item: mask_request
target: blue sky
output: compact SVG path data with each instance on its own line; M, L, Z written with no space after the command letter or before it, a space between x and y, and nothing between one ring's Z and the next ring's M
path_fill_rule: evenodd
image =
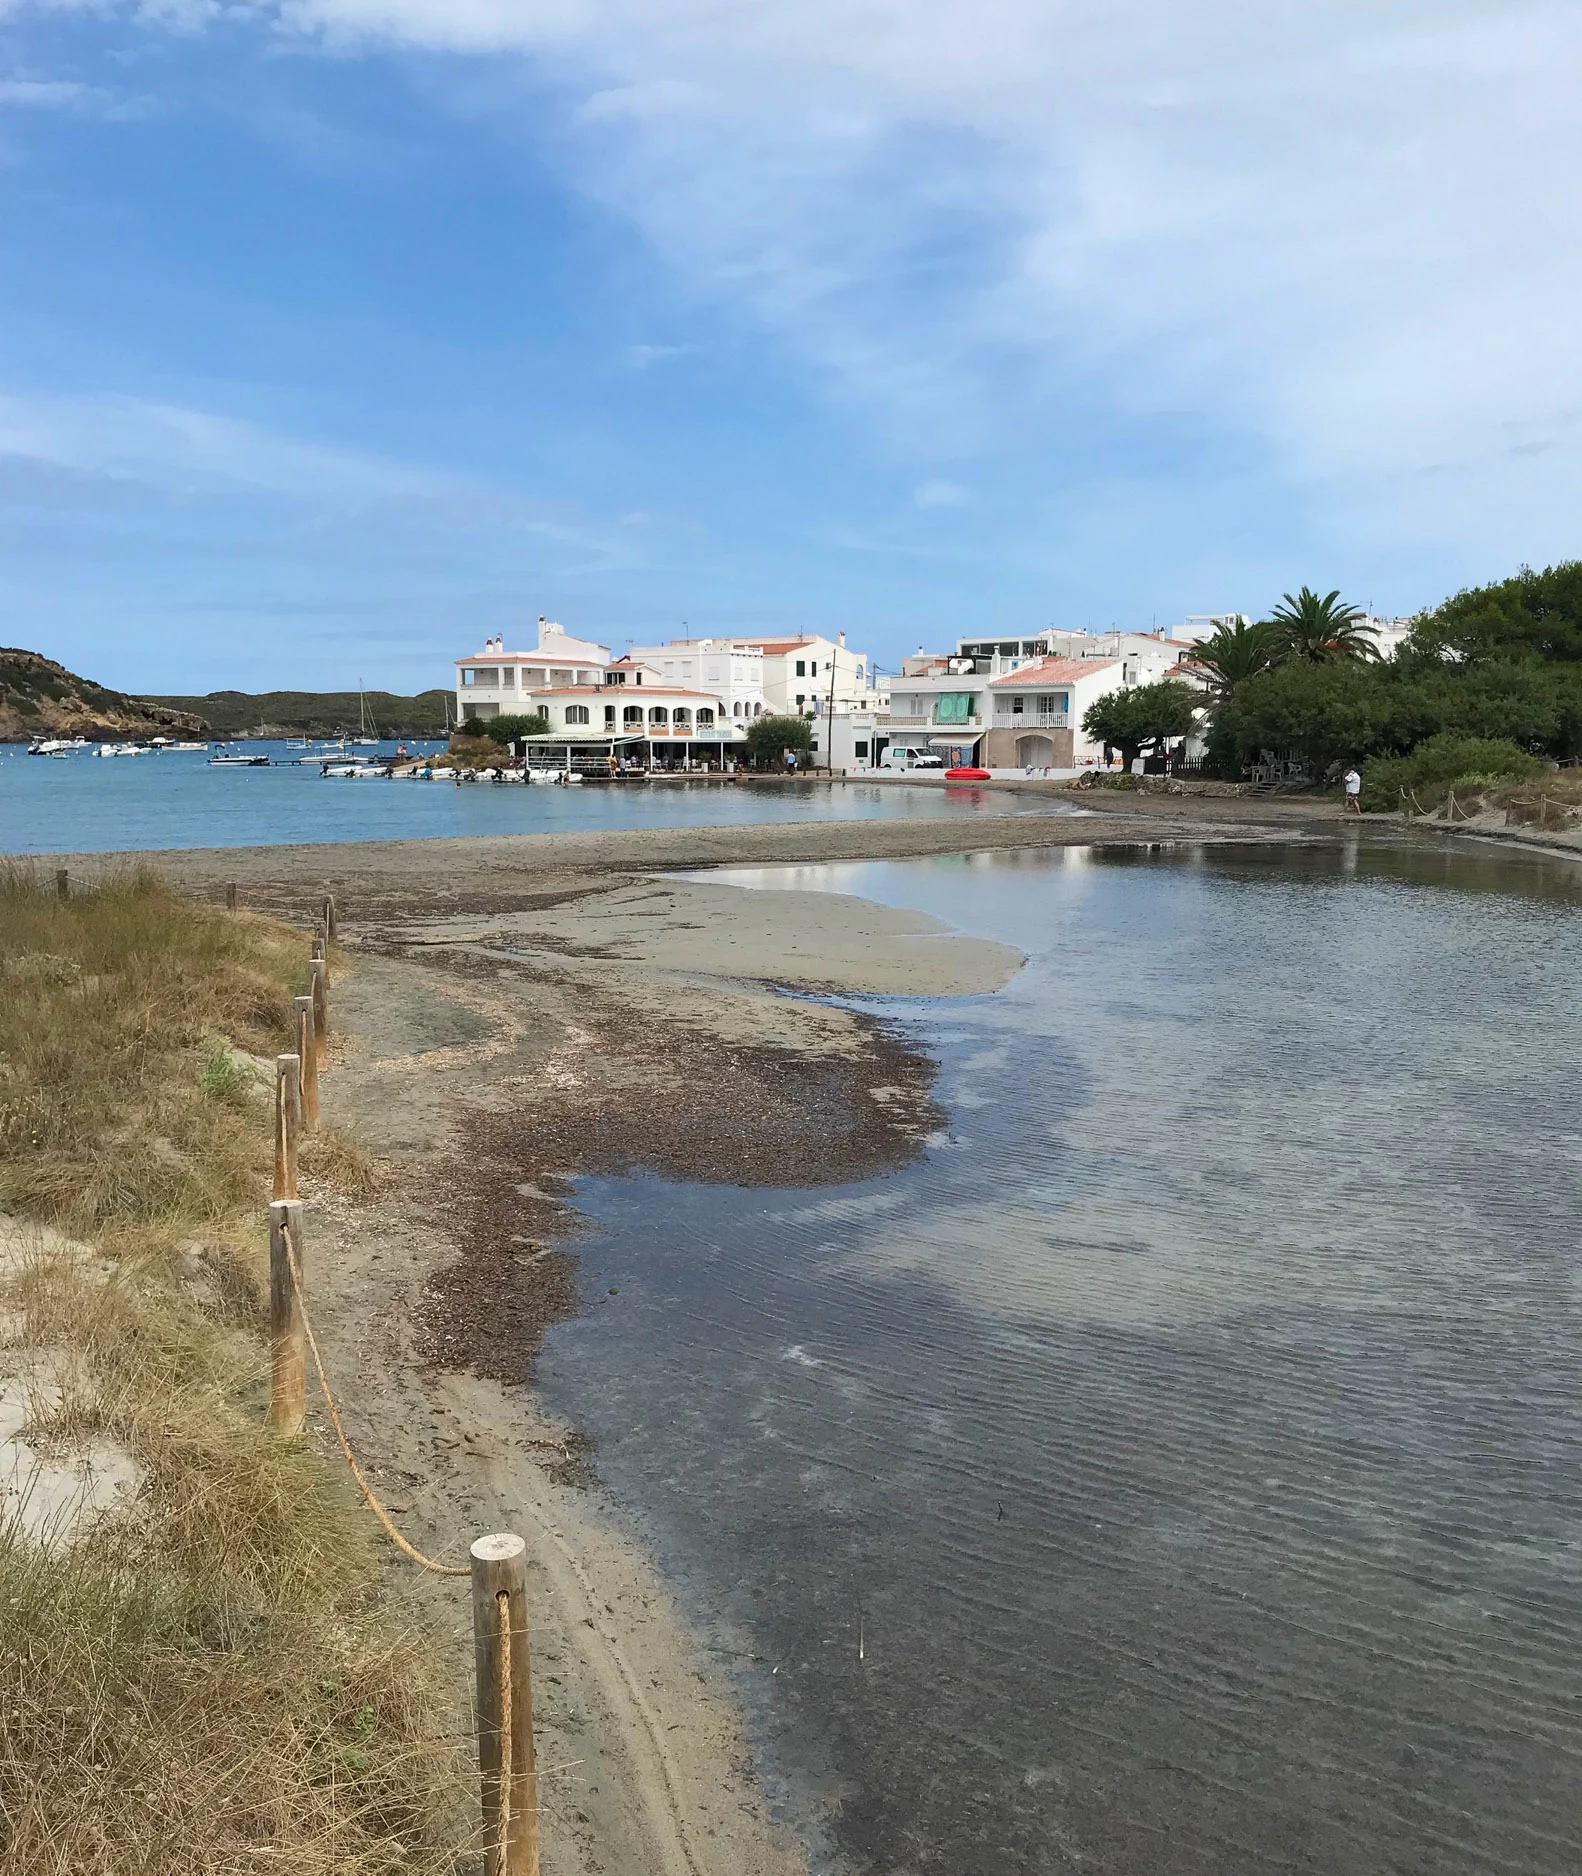
M1467 583L1582 552L1581 212L1582 30L1575 5L1405 0L641 0L165 0L0 4L0 636L133 690L430 685L492 632L526 643L539 612L618 647L682 629L841 628L890 667L918 644L1047 625L1168 624L1194 611L1261 611L1302 580L1402 613Z

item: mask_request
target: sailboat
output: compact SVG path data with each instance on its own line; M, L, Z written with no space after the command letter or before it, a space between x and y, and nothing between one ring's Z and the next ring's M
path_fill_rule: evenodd
M359 735L351 740L356 747L377 747L380 739L377 733L377 726L367 706L365 690L360 679L359 692L360 715L359 720Z

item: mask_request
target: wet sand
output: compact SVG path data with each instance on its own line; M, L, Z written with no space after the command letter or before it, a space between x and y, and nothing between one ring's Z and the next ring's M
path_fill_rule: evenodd
M380 1156L376 1196L359 1204L307 1189L315 1315L354 1439L410 1536L430 1553L456 1558L479 1531L518 1528L529 1542L546 1868L554 1876L643 1871L685 1876L779 1876L806 1868L806 1848L773 1819L728 1685L598 1477L598 1457L577 1429L548 1417L531 1391L537 1348L546 1329L578 1310L620 1306L616 1294L588 1296L578 1274L574 1176L630 1170L724 1183L820 1186L883 1173L914 1160L939 1122L931 1062L861 1014L789 991L940 995L988 994L1016 973L1021 955L1007 946L952 936L927 918L825 893L760 892L660 874L663 868L1090 843L1324 837L1324 819L1190 817L1174 802L1089 818L985 814L939 821L804 824L173 853L143 856L182 889L206 897L237 881L245 904L301 920L335 891L343 925L324 1113ZM466 1599L390 1555L394 1590L448 1637L460 1680L470 1659ZM72 855L73 876L92 875L95 861Z
M527 902L590 877L708 866L881 859L1085 844L1224 841L1266 842L1335 837L1340 814L1333 803L1109 794L1095 810L1092 796L1066 793L1051 797L1051 812L983 812L902 819L807 821L560 833L38 856L27 863L47 871L61 865L80 878L145 862L156 867L180 890L211 897L236 882L246 902L269 907L300 904L304 892L333 891L351 907L399 911L421 900L440 910L492 910Z
M881 1173L916 1156L941 1117L932 1100L933 1066L858 1014L776 988L963 994L995 990L1019 968L1021 954L1003 945L949 936L931 920L852 899L611 874L562 876L539 903L442 913L424 891L348 905L334 999L333 1069L324 1077L325 1113L380 1156L379 1192L364 1205L309 1191L316 1322L341 1386L351 1434L419 1545L449 1558L480 1530L516 1528L529 1540L538 1724L548 1871L774 1876L806 1868L806 1850L769 1815L737 1709L716 1666L598 1481L598 1457L576 1430L544 1415L531 1390L537 1345L554 1321L619 1299L582 1295L570 1175L639 1168L674 1177L816 1185ZM391 1555L391 1585L448 1638L447 1655L467 1663L466 1599Z

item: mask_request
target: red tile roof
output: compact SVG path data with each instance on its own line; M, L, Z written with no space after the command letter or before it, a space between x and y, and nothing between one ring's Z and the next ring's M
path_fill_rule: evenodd
M1050 685L1069 684L1112 667L1122 661L1115 659L1078 659L1047 657L1038 662L989 680L990 688L1042 688Z

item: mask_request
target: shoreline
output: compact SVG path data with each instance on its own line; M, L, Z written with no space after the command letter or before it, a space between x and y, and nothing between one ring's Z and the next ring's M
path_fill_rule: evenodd
M11 865L95 875L141 865L157 869L178 891L211 892L231 883L262 888L274 904L288 877L321 890L386 897L421 883L457 899L476 892L499 894L511 879L540 883L555 876L650 872L718 865L887 859L1071 845L1225 841L1272 843L1304 838L1333 838L1341 829L1340 813L1329 804L1117 795L1102 813L1072 806L1067 812L992 811L901 819L775 821L553 833L456 835L257 846L107 850L11 856Z
M808 1852L770 1812L739 1703L708 1637L682 1610L626 1512L601 1486L590 1442L545 1412L533 1388L536 1346L554 1322L621 1302L583 1293L573 1179L583 1173L625 1173L802 1188L885 1174L915 1159L941 1118L932 1100L933 1063L871 1019L806 993L964 995L992 993L1021 967L1018 952L858 898L799 892L765 894L717 882L585 873L526 903L519 889L457 909L409 892L404 906L356 904L344 916L324 1113L378 1156L380 1190L358 1205L311 1193L307 1240L316 1275L316 1318L353 1441L420 1547L447 1557L480 1530L518 1528L529 1543L539 1764L563 1769L543 1785L546 1843L557 1872L652 1871L662 1876L800 1876ZM467 1608L392 1552L385 1567L392 1592L444 1637L446 1658L465 1664Z

